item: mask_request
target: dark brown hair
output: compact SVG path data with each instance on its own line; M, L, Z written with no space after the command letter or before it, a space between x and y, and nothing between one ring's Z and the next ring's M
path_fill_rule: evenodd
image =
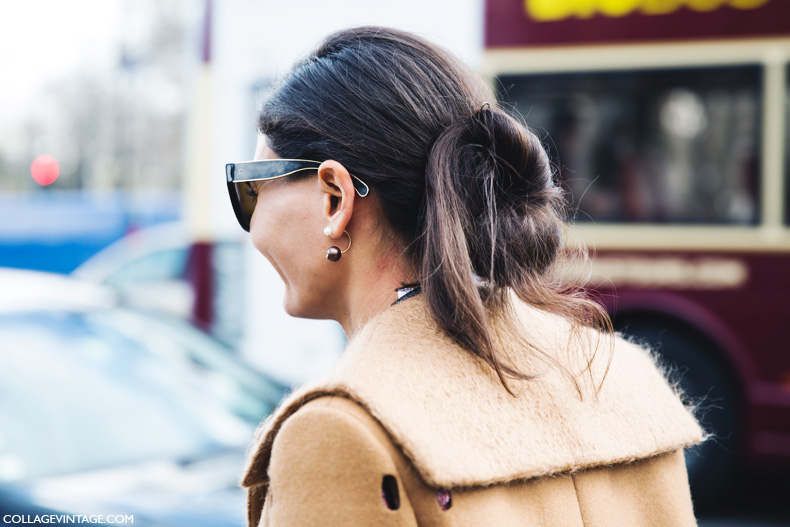
M497 107L492 91L482 79L446 51L414 35L389 28L360 27L331 34L308 58L295 65L279 86L270 93L261 106L258 127L278 157L339 161L374 189L393 232L403 240L408 258L414 263L427 304L438 325L459 344L491 365L509 390L505 377L529 378L506 363L495 348L489 314L506 312L508 291L545 310L566 316L577 328L590 325L612 330L604 309L578 289L570 288L552 272L562 251L565 202L547 155L538 138L516 119ZM479 278L488 283L479 288Z

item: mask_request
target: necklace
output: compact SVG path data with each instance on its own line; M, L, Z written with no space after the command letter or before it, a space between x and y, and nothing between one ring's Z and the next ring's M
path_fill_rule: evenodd
M414 283L410 284L403 284L403 286L395 290L397 294L397 299L394 304L406 299L417 295L421 293L421 288L419 283Z

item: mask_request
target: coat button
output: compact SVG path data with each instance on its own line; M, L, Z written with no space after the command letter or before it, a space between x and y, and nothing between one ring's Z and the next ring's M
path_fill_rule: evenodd
M385 475L382 480L381 493L384 504L391 510L398 510L400 505L399 493L397 480L391 475Z
M445 489L439 489L436 493L436 497L442 511L447 511L451 507L452 503L451 494L449 490Z

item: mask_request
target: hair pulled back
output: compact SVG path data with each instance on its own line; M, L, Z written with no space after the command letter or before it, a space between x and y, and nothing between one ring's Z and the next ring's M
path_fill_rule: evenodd
M279 157L338 161L368 184L378 197L389 225L406 247L406 256L415 264L428 308L443 331L494 368L507 389L506 377L529 378L504 362L495 348L489 313L502 314L510 290L529 303L565 316L577 326L611 327L604 310L578 290L570 290L550 272L562 250L564 197L554 180L552 166L538 138L521 123L497 107L491 89L477 75L443 49L409 33L381 27L360 27L331 34L310 57L296 64L280 85L263 100L257 126Z

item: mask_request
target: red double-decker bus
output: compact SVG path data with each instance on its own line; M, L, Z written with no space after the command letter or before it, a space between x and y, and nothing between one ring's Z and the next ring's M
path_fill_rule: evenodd
M716 437L686 456L696 497L714 496L737 467L790 461L790 346L786 332L790 322L790 2L781 0L488 0L486 4L484 72L491 78L505 106L510 105L543 139L578 212L576 229L593 253L593 285L601 291L617 329L650 343L674 369L680 385L699 405L701 420Z

